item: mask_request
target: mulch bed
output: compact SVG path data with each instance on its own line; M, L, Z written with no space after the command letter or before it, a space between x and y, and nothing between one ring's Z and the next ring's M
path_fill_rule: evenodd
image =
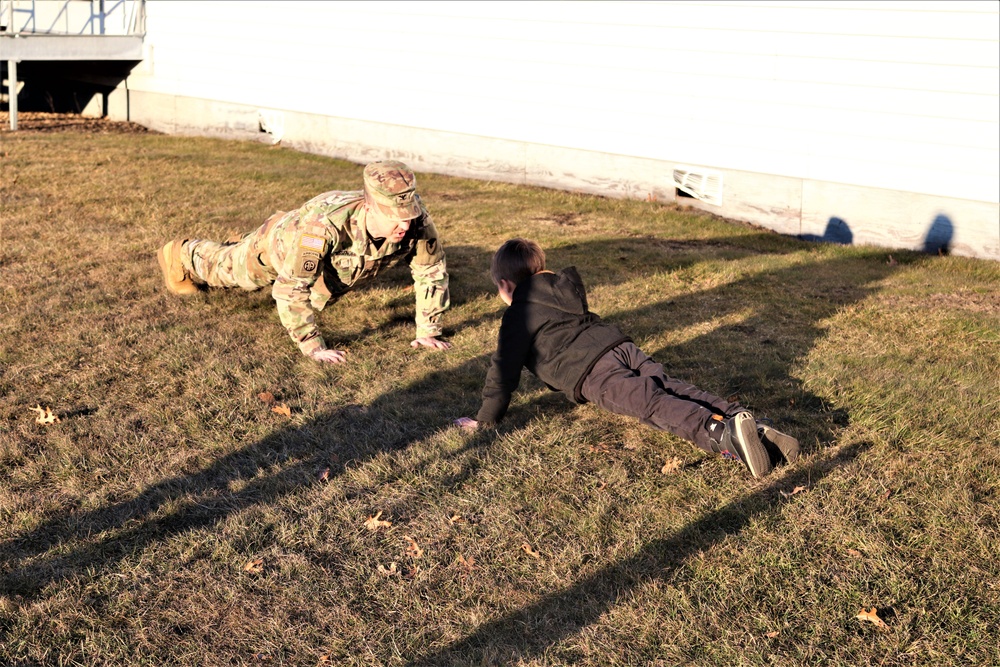
M97 118L85 117L78 114L38 112L18 112L18 132L37 133L64 132L128 134L154 133L154 131L135 123L110 120L106 118ZM10 125L9 112L3 110L0 114L0 133L11 133Z

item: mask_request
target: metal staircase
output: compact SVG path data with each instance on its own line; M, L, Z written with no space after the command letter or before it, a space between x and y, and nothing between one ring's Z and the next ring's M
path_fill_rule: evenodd
M142 60L142 42L145 31L145 0L0 0L0 60L7 63L7 95L10 112L11 130L17 130L17 96L18 86L17 63L24 61L127 61L138 62Z

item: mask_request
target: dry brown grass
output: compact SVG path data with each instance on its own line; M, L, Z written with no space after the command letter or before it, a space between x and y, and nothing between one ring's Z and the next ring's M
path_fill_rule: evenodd
M351 296L319 316L322 330L350 350L351 364L326 368L302 358L283 332L268 293L209 292L184 301L164 292L153 254L163 240L190 233L218 239L326 190L358 188L360 166L253 144L139 134L28 132L0 137L0 664L8 665L373 665L718 665L963 665L999 663L998 562L1000 271L995 263L893 252L810 244L660 205L420 174L421 192L446 240L455 306L447 318L448 354L410 350L412 299L405 270ZM487 276L488 256L503 239L516 234L535 238L548 249L551 267L578 266L589 285L593 310L620 323L675 375L741 401L801 438L802 462L755 482L737 465L703 455L680 440L586 406L574 407L529 378L500 431L468 435L450 427L451 419L474 412L501 310ZM257 395L265 390L292 408L290 419L274 413ZM889 627L883 631L854 617L874 605ZM53 408L59 424L35 424L35 404ZM363 524L378 512L393 525L371 532ZM668 475L660 469L674 457L682 463Z

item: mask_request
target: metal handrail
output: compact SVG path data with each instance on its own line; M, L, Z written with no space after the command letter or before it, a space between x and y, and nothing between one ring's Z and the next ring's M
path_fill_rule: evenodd
M78 0L0 0L0 27L11 33L55 34L64 35L145 35L145 0L116 0L109 2L102 0L91 0L86 5Z

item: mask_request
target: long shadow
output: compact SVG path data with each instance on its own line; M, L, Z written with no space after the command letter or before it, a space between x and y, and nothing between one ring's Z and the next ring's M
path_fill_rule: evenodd
M499 619L485 623L468 636L439 650L411 660L410 665L498 665L519 664L544 653L552 644L580 631L597 620L631 589L656 579L666 579L689 558L741 531L758 517L777 511L785 500L777 488L815 483L856 458L869 447L869 443L855 443L815 462L813 469L799 471L750 494L737 497L721 507L705 514L668 537L650 541L636 554L613 564L563 590L547 595L539 601Z
M410 385L384 394L367 406L341 406L301 426L283 429L220 459L200 471L165 479L133 498L84 513L66 512L0 544L0 589L27 597L38 596L50 583L93 569L104 572L147 545L187 531L218 524L234 513L259 504L271 502L313 482L316 467L334 458L340 461L331 476L383 452L404 448L433 434L451 418L474 410L488 360L483 355L432 373ZM732 346L753 345L762 350L741 382L743 390L759 390L758 382L789 381L791 365L807 353L821 332L817 322L872 292L874 283L891 271L876 254L813 262L808 269L825 275L827 282L807 290L801 266L756 275L717 288L683 297L684 303L667 300L609 316L636 336L695 323L707 313L739 312L744 291L795 287L802 293L788 304L778 299L771 312L756 314L740 324L717 330L672 349L652 351L663 362L690 356L711 359L702 348L709 344L722 351L714 357L733 359ZM703 518L669 539L650 542L637 557L609 566L600 575L509 616L482 626L467 638L421 660L433 663L461 656L470 659L490 646L501 646L512 655L534 655L545 648L540 640L523 636L523 623L557 625L543 634L546 644L591 622L633 584L683 561L691 552L686 542L703 540L721 523L736 532L754 515L773 509L776 502L766 489L751 496L756 508L749 515L738 500ZM706 248L713 248L715 258L734 259L761 252L744 246L747 237L738 237L730 244L717 240L673 253L651 250L646 239L613 241L623 253L633 250L648 258L643 265L650 273L676 269L704 259ZM681 376L718 394L716 383L738 373L730 366L693 365ZM554 269L593 255L597 245L606 250L609 243L596 241L550 250L549 264ZM493 291L487 277L456 281L458 302ZM627 273L591 271L585 264L580 268L589 286L625 281ZM787 346L768 348L765 342L781 324L804 332ZM475 437L465 449L447 455L466 457L460 478L474 472L469 450L490 445L490 437ZM532 418L531 410L514 409L504 423L506 430L518 429ZM225 492L232 480L252 480L237 493ZM184 501L167 516L154 516L163 506ZM832 466L857 453L852 449L830 459ZM830 443L832 432L815 433L818 443ZM82 541L86 544L48 553L56 547ZM277 466L281 469L271 475L259 475L261 470ZM573 409L567 401L560 409L547 404L547 411ZM393 437L373 439L371 433L390 433ZM406 407L406 418L397 420L401 405ZM802 247L787 244L789 253ZM459 321L453 328L473 325Z

